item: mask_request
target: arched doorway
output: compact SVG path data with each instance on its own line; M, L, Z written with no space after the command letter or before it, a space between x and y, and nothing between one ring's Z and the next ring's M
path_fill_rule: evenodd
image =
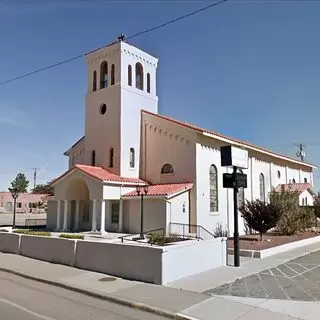
M69 200L68 225L70 230L90 230L91 226L90 217L90 210L89 189L86 182L82 179L74 179L69 183L66 194L66 200Z

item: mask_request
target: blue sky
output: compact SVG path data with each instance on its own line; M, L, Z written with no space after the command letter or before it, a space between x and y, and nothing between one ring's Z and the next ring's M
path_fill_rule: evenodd
M238 1L234 0L172 25L131 40L135 45L159 57L158 81L159 108L161 113L186 121L290 155L295 156L294 142L306 143L307 160L319 165L320 143L317 133L320 113L320 44L319 40L320 20L320 2ZM40 0L2 0L0 4L0 82L35 69L104 45L116 39L120 32L130 35L209 4L209 1L166 1ZM86 88L86 66L84 58L0 87L0 134L2 138L0 164L0 190L5 190L18 172L24 172L32 181L32 167L40 168L38 182L46 182L61 174L67 167L67 158L61 154L84 133L84 99ZM315 171L316 183L320 189L320 174Z

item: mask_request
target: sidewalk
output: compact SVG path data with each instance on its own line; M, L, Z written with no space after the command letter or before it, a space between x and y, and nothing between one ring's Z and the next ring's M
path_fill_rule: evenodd
M320 250L320 242L282 253L262 259L254 259L241 257L240 266L239 268L233 267L233 257L229 255L229 266L224 266L192 276L178 280L169 284L170 287L185 290L202 293L206 291L224 284L233 282L237 279L251 275L276 266L300 256L305 255L314 251Z
M0 253L0 271L4 271L14 273L25 277L79 292L95 297L134 308L138 308L161 316L168 319L189 319L212 320L213 315L223 315L224 320L250 320L258 317L262 320L276 319L281 320L291 320L296 318L262 309L254 305L247 304L218 297L214 297L200 293L173 288L148 284L116 278L107 275L78 269L31 259L22 256Z

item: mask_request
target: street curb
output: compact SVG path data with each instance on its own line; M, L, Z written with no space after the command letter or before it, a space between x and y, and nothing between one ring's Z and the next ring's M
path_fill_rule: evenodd
M73 291L79 293L95 298L117 304L125 306L131 308L154 314L168 319L179 320L198 320L196 319L179 313L177 314L167 310L156 307L150 306L146 304L132 301L130 300L109 295L102 294L85 289L80 288L60 282L46 279L26 274L6 268L0 267L0 272L4 272L16 275L27 279L36 281L44 283L50 285Z

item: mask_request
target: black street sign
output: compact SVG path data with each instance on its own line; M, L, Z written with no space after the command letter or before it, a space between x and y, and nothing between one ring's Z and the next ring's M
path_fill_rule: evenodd
M247 175L242 173L236 173L235 175L230 173L227 173L223 174L223 187L226 188L241 188L239 187L247 188Z

